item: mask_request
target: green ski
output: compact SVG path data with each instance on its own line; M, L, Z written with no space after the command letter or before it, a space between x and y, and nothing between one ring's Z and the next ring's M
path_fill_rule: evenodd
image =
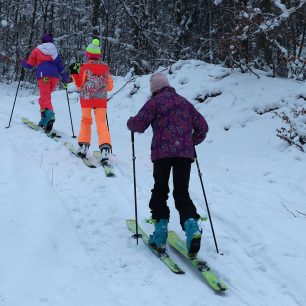
M61 136L52 131L48 133L45 132L43 128L40 127L28 119L26 118L22 118L23 123L24 123L29 127L34 130L44 132L46 135L47 136L58 142L60 140Z
M161 253L159 252L155 249L150 246L148 242L149 238L148 235L138 226L138 233L142 235L142 239L147 246L163 263L173 272L177 274L183 274L185 273L173 260L168 254L166 251L165 251ZM134 233L136 233L136 221L134 220L126 220L127 225L129 230Z
M99 161L103 168L106 176L109 177L114 177L115 175L113 171L113 167L108 163L102 163L101 160L102 159L101 152L99 151L94 151L93 154L94 157Z
M217 276L210 268L206 262L197 258L198 257L192 258L190 258L187 254L185 243L181 240L179 236L173 231L169 231L168 234L168 243L177 251L184 257L186 258L188 262L200 272L202 276L207 282L210 286L213 289L218 292L227 290L228 288Z
M78 155L77 151L74 146L70 143L68 142L64 142L64 144L69 150L69 151L77 157L81 159L84 163L84 164L90 168L95 168L97 167L86 158L82 158L82 157Z

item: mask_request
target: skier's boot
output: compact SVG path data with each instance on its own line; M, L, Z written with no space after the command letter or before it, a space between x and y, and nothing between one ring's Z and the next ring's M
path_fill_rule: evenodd
M168 222L170 222L166 219L160 219L159 221L154 224L155 229L152 235L151 234L148 242L150 246L158 250L159 251L165 250L168 234Z
M187 252L189 257L196 257L201 245L201 231L198 224L197 219L193 218L190 218L185 221L184 226L186 237L186 244Z
M43 127L45 129L46 133L49 133L52 129L53 125L55 121L55 113L51 110L47 109L43 109L41 113L41 119L38 125Z
M111 146L108 144L103 144L99 146L99 148L101 152L101 160L100 162L104 165L109 165L109 155L111 151Z
M45 129L46 123L47 125L46 116L46 111L48 111L48 109L43 109L40 111L41 115L41 119L38 124L38 126L44 129Z
M90 144L86 143L78 143L79 145L79 149L78 147L77 154L82 158L86 158L87 154Z
M45 110L42 110L41 113L41 118L38 124L39 127L43 128L44 118L45 118L44 115L43 116Z

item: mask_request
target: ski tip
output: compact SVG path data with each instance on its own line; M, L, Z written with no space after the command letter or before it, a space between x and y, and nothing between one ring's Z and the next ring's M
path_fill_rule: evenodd
M219 293L223 293L227 291L228 289L229 288L219 283L216 284L217 286L219 288L214 290Z
M88 165L89 168L98 168L94 165Z
M171 270L176 274L181 274L179 275L184 274L185 274L185 270L184 272L180 267L176 265L175 268L175 270Z
M228 290L228 288L222 281L218 280L213 280L210 282L209 283L212 288L216 293L220 293L224 292Z
M115 174L113 173L105 175L108 177L115 177Z

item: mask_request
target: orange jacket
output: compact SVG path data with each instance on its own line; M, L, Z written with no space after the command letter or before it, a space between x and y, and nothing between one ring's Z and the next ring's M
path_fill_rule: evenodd
M89 62L81 65L79 74L73 74L72 78L80 92L80 100L82 108L107 108L107 91L111 91L113 88L113 81L109 69L108 65L94 60L90 60Z

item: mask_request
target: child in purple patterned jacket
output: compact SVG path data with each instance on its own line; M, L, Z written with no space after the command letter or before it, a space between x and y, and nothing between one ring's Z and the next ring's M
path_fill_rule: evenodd
M208 131L208 126L205 119L188 100L177 94L175 90L169 83L165 75L159 72L153 74L150 79L150 87L152 95L151 99L147 101L136 116L129 119L127 123L128 128L132 131L142 133L151 125L153 130L153 136L151 148L151 157L153 164L153 169L154 185L149 205L155 224L155 229L149 240L150 245L159 250L165 249L168 233L168 224L170 215L170 211L167 202L169 190L168 182L171 170L173 171L173 195L175 202L175 206L179 213L180 217L180 223L186 234L186 243L187 251L190 256L195 256L200 249L201 237L201 232L198 225L199 216L195 206L189 196L189 185L191 166L194 159L194 146L202 142L205 138Z

